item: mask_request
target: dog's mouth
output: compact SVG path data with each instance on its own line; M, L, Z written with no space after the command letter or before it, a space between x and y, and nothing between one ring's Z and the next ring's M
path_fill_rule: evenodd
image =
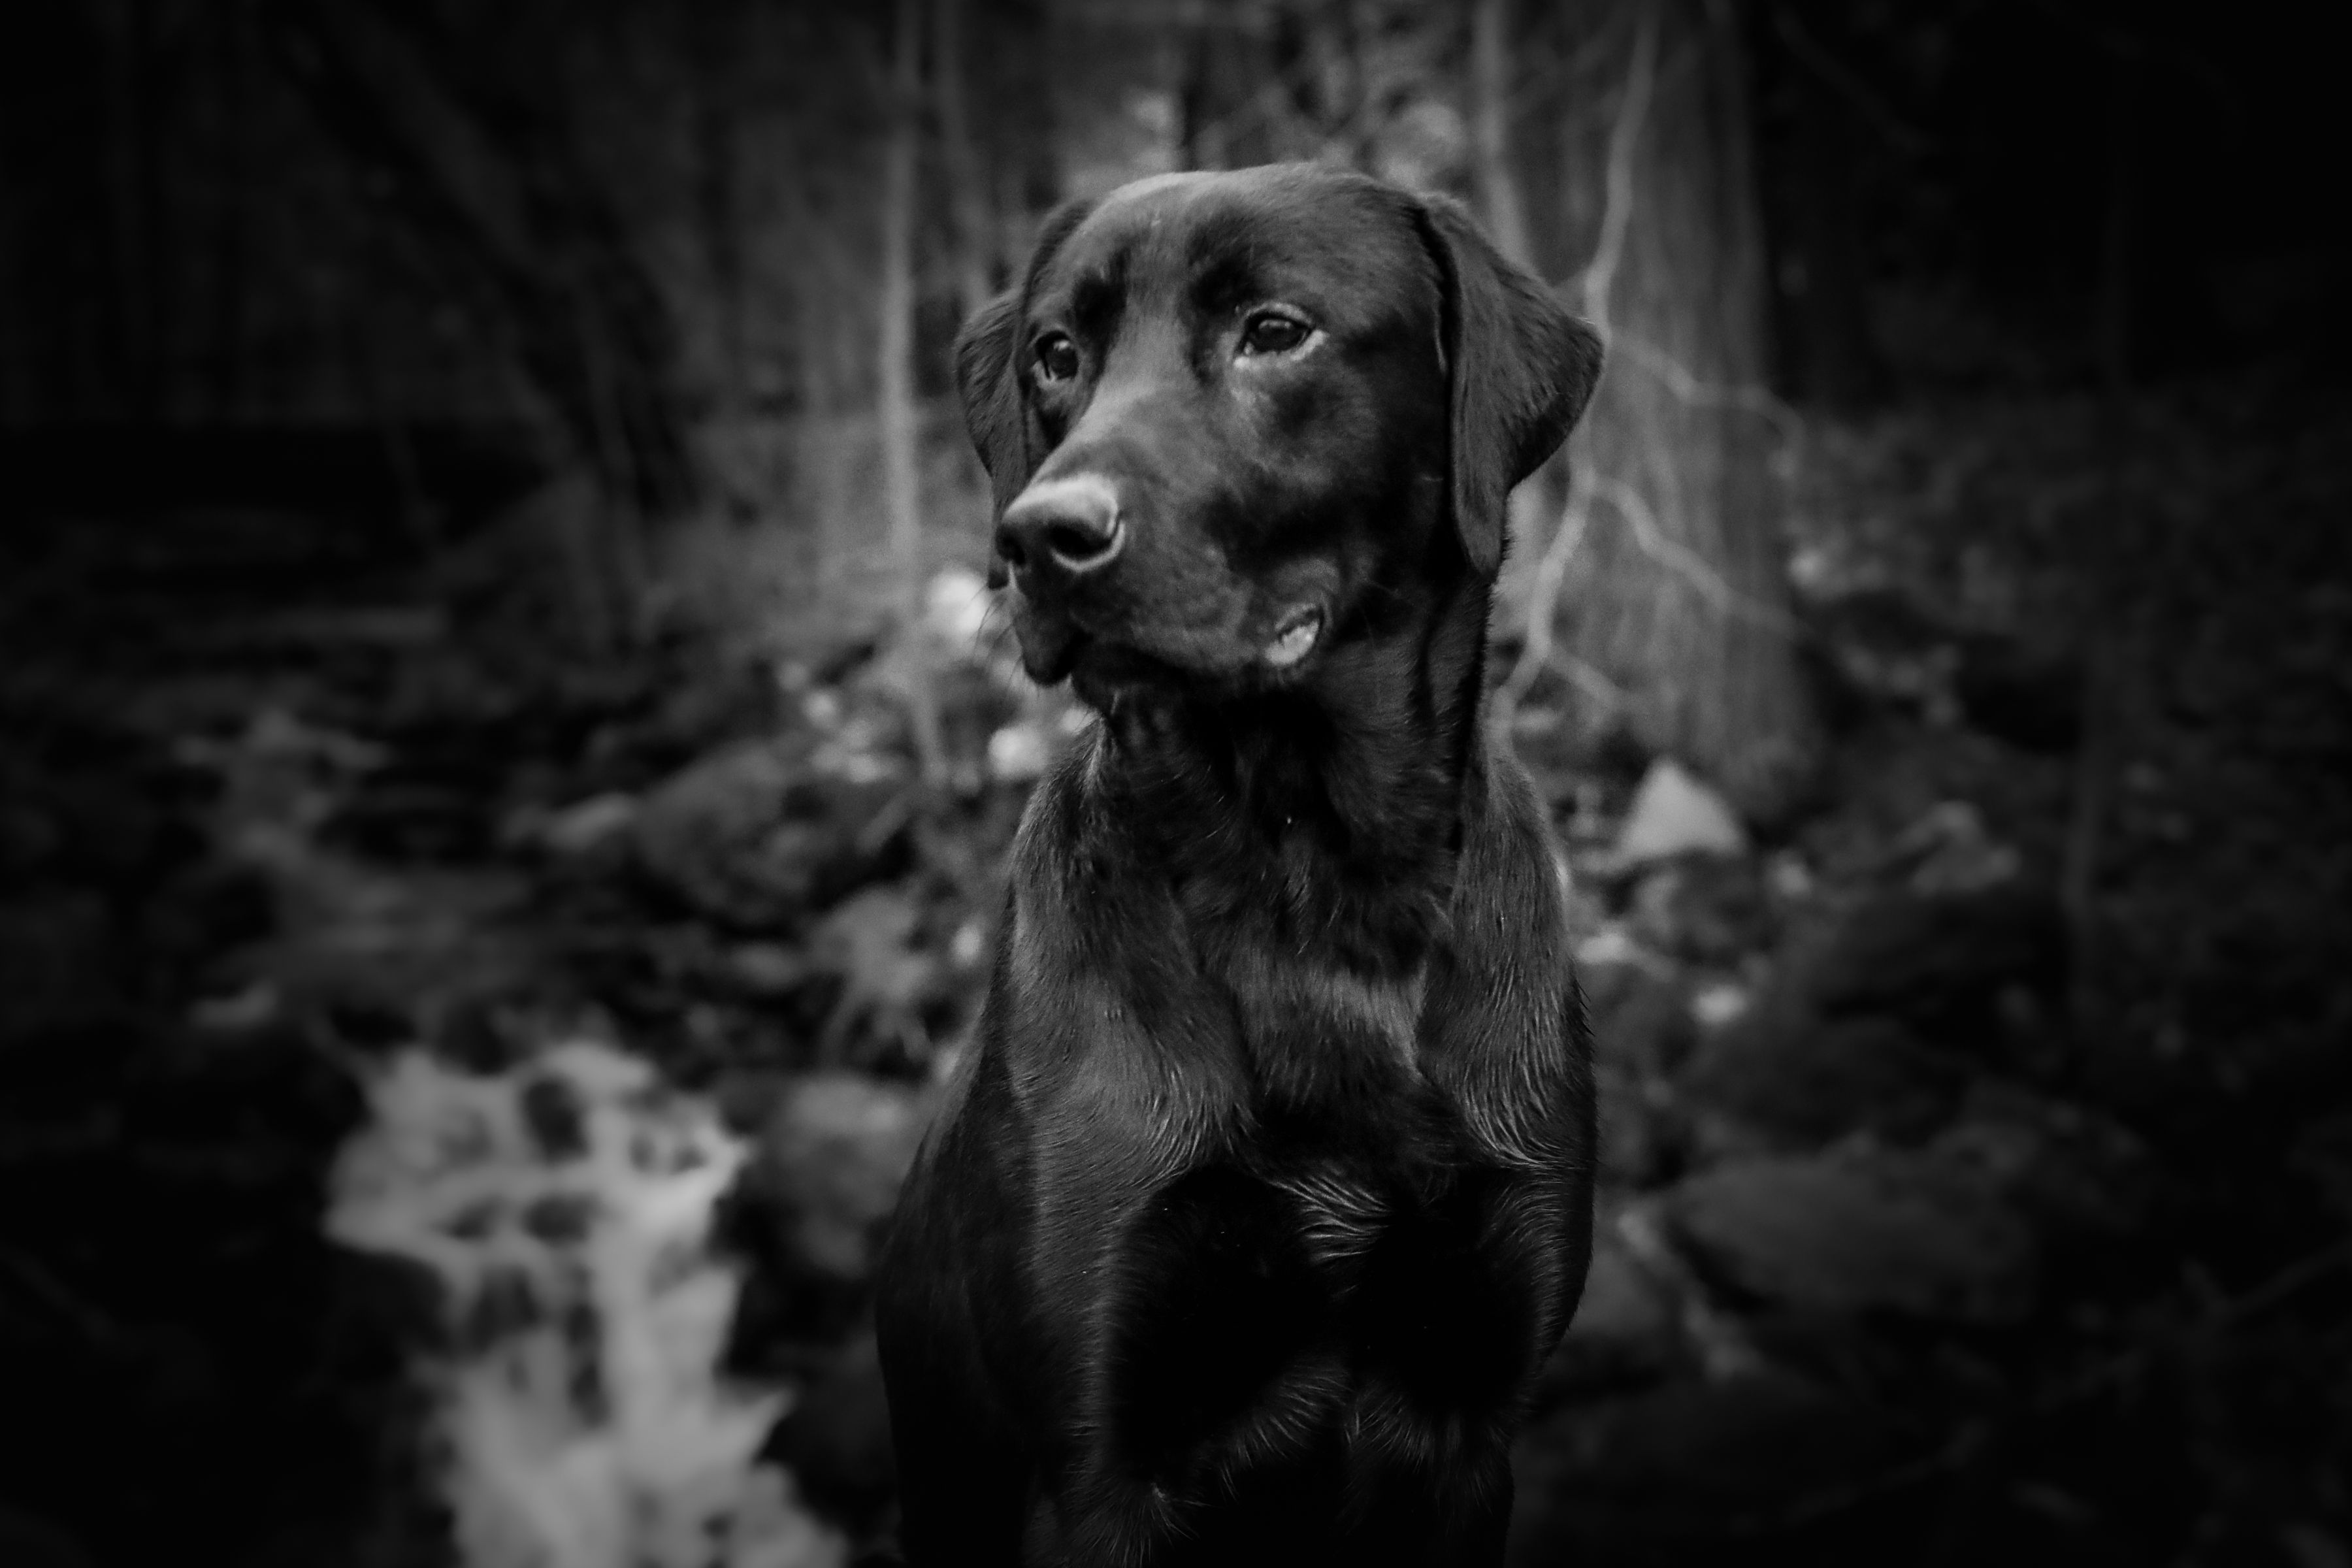
M1024 669L1038 684L1049 687L1068 679L1083 698L1088 693L1170 681L1248 682L1250 670L1279 679L1296 672L1326 640L1328 620L1320 604L1296 605L1282 614L1261 641L1244 642L1223 655L1181 657L1106 629L1090 629L1065 606L1024 599L1015 609L1015 625Z
M1295 608L1278 623L1274 637L1261 648L1260 658L1266 667L1276 671L1287 671L1301 664L1321 641L1326 619L1319 606L1307 605Z
M1068 677L1094 640L1066 614L1041 613L1026 602L1016 614L1017 639L1024 672L1040 686L1051 687Z

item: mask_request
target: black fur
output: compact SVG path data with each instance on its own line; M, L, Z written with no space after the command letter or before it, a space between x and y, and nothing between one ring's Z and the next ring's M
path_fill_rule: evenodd
M1486 625L1507 491L1565 437L1598 374L1594 338L1494 252L1458 209L1339 172L1288 166L1149 181L1054 216L1022 286L977 314L958 347L959 383L1000 511L1075 476L1114 489L1124 534L1108 567L1066 574L1028 553L1013 579L1024 661L1041 680L1066 679L1100 717L1037 788L1016 846L995 972L969 1055L906 1189L882 1267L879 1325L901 1473L904 1550L915 1564L1496 1563L1511 1506L1507 1450L1528 1385L1572 1312L1589 1254L1591 1090L1553 847L1529 784L1482 727ZM1037 345L1067 333L1076 374L1041 375ZM1265 310L1317 334L1295 345Z

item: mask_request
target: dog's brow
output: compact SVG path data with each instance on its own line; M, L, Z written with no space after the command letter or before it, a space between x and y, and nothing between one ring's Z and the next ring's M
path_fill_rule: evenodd
M1218 313L1260 297L1265 291L1261 279L1246 256L1228 252L1224 255L1195 259L1191 293L1194 307L1205 313Z
M1265 282L1255 264L1253 226L1243 215L1226 213L1206 217L1189 237L1185 254L1186 268L1192 279L1191 292L1196 308L1211 311L1229 308L1263 293Z
M1090 338L1107 336L1119 314L1126 289L1129 256L1123 247L1104 263L1079 275L1072 289L1072 316L1080 334Z

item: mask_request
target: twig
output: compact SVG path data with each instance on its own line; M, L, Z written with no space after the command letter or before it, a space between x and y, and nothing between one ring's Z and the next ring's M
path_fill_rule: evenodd
M2060 885L2071 947L2070 1013L2077 1030L2089 1028L2098 995L2100 931L2097 881L2131 658L2149 598L2132 564L2143 542L2129 474L2131 307L2134 282L2130 245L2137 164L2133 111L2135 55L2113 58L2108 92L2108 173L2098 298L2098 344L2103 371L2099 426L2105 458L2107 510L2104 528L2088 531L2084 564L2092 584L2091 619L2083 670L2081 738L2074 760L2072 801Z
M1953 1436L1928 1454L1864 1479L1817 1489L1783 1509L1747 1515L1732 1521L1735 1531L1759 1533L1812 1522L1969 1463L2001 1426L2046 1417L2103 1391L2137 1371L2160 1352L2184 1350L2209 1342L2352 1261L2352 1237L2307 1254L2277 1271L2256 1288L2229 1301L2191 1327L2153 1335L2095 1363L2077 1376L1998 1416L1981 1416L1966 1422Z
M1738 592L1697 553L1665 534L1645 500L1631 487L1605 474L1591 481L1595 495L1606 500L1625 519L1641 551L1662 567L1683 579L1725 616L1743 619L1790 638L1800 635L1796 624L1784 613Z
M1853 71L1809 35L1787 5L1776 5L1773 10L1775 27L1792 55L1818 79L1833 89L1865 118L1879 127L1889 142L1905 153L1916 156L1934 150L1934 139L1909 124Z
M1613 712L1631 707L1633 700L1629 693L1584 659L1555 647L1548 664L1559 668L1562 675L1590 697Z
M1615 36L1620 17L1633 18L1637 8L1627 7L1615 10L1589 39L1566 53L1549 50L1536 51L1512 87L1513 100L1520 101L1562 84L1576 81L1616 52L1620 43Z
M1648 342L1628 336L1618 336L1612 344L1612 353L1630 361L1654 374L1678 401L1696 406L1728 408L1751 413L1771 423L1783 442L1793 447L1802 447L1806 430L1801 416L1765 386L1751 384L1735 384L1704 382L1670 355Z
M1542 556L1527 594L1529 608L1524 645L1508 675L1496 690L1492 710L1494 722L1507 735L1515 720L1517 708L1537 678L1551 666L1555 642L1551 615L1569 565L1579 548L1590 519L1591 482L1581 467L1571 467L1569 477L1569 492L1559 524Z
M87 1345L110 1348L121 1344L124 1336L120 1328L35 1256L8 1247L0 1247L0 1284L13 1278L22 1293L68 1328Z
M1633 154L1647 117L1654 79L1658 26L1656 8L1644 6L1634 39L1624 93L1617 120L1612 128L1606 161L1604 209L1601 228L1593 257L1580 279L1587 318L1607 345L1611 337L1609 298L1616 268L1622 258L1633 204Z

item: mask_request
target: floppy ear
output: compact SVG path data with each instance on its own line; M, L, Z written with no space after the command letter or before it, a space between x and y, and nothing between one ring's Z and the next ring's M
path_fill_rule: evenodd
M992 481L994 509L999 514L1025 484L1030 466L1026 457L1025 417L1013 364L1024 289L1017 286L994 298L976 310L960 331L954 349L955 375L971 441Z
M1443 342L1450 381L1450 490L1456 528L1473 570L1488 576L1498 569L1504 544L1507 493L1560 446L1589 402L1601 367L1599 334L1558 305L1548 288L1500 255L1460 203L1433 195L1421 204L1423 237L1439 268L1444 298Z
M1042 454L1032 455L1019 377L1020 333L1029 289L1041 269L1091 209L1091 204L1073 201L1055 210L1045 221L1022 283L982 305L960 331L954 348L955 376L970 437L991 480L993 510L999 516L1025 486ZM1000 588L1004 583L1004 563L992 556L988 584Z

